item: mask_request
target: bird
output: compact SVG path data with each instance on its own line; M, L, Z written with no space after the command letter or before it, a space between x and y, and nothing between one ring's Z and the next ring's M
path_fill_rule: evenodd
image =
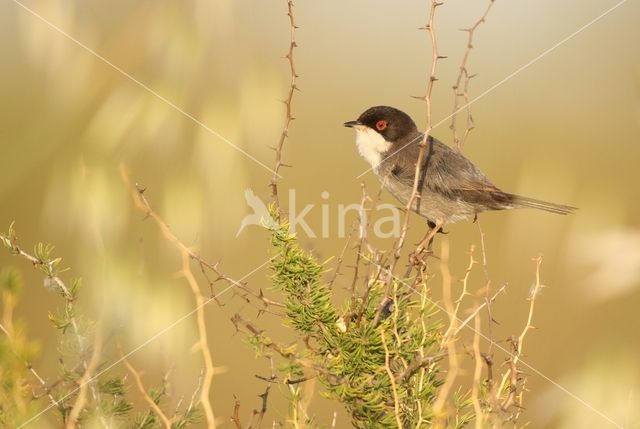
M422 251L428 241L430 250L432 239L445 225L472 218L476 220L479 213L487 211L523 208L532 208L563 215L572 213L577 209L571 206L552 203L506 192L497 187L468 159L459 151L453 149L429 134L424 146L416 197L409 209L427 219L429 231L415 252ZM417 164L424 136L409 115L398 109L388 106L375 106L366 110L355 120L345 122L343 126L353 128L356 133L356 145L360 154L371 166L373 171L384 187L403 205L407 205L413 192Z

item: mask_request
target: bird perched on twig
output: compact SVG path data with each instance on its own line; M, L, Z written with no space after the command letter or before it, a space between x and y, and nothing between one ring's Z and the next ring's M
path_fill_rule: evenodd
M505 192L494 185L475 165L459 152L452 149L435 138L428 136L419 175L417 193L411 209L427 219L430 231L419 246L419 251L447 224L470 218L474 218L482 211L522 208L533 208L564 215L574 212L574 207L547 202ZM420 147L425 135L419 131L415 123L406 113L390 106L377 106L367 109L357 120L345 122L344 126L354 128L356 132L356 145L361 155L367 160L385 188L404 205L407 205L412 195Z

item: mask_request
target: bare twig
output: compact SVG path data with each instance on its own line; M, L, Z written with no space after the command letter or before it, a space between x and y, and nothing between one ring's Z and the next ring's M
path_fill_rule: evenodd
M290 28L290 37L289 50L285 57L288 61L290 72L290 83L288 95L284 103L286 107L286 114L282 130L278 144L275 148L275 160L272 177L270 184L272 192L272 199L279 213L282 214L279 200L277 183L279 175L278 173L281 166L286 166L282 161L282 152L283 146L289 134L289 129L291 122L295 119L292 112L292 103L295 91L298 90L296 82L298 77L295 66L294 57L294 51L297 46L296 39L296 30L297 28L293 11L294 9L294 2L291 0L287 0L287 5Z
M353 278L351 284L351 296L352 302L355 302L356 296L357 284L361 260L363 246L366 240L369 224L369 217L367 213L366 203L371 200L366 191L365 183L361 183L361 190L362 196L359 210L358 211L358 232L359 230L358 241L356 247L356 260L354 266Z
M507 286L503 285L494 295L487 299L474 310L470 316L469 316L461 322L455 331L453 331L453 336L456 336L461 330L463 328L469 323L471 319L475 317L476 312L482 310L482 308L490 306L494 302L498 296L505 291Z
M243 429L243 426L241 422L240 415L240 408L241 404L239 399L234 395L234 404L232 416L230 418L231 421L234 425L236 429Z
M485 22L486 18L494 4L496 0L489 0L489 3L481 17L470 27L462 30L468 33L467 44L459 69L459 73L453 86L454 99L453 108L452 119L450 127L453 133L453 142L455 147L461 151L469 134L474 128L470 105L469 90L468 92L470 80L475 76L469 73L468 66L468 60L473 46L474 34L478 27ZM461 106L461 98L466 108L467 119L466 128L461 138L458 135L456 124L457 115Z
M340 271L343 263L345 254L347 249L351 243L351 241L354 231L355 227L352 227L346 239L345 243L337 260L332 277L331 278L328 285L330 289L333 289L333 286L338 276L343 274Z
M196 315L199 338L197 344L202 356L205 369L202 380L202 388L200 392L200 402L203 408L208 427L215 428L215 419L210 396L213 377L216 371L214 367L210 349L208 344L207 329L205 321L205 307L206 301L188 263L193 259L211 269L222 279L236 286L241 284L222 273L218 267L205 261L177 238L168 226L151 207L144 195L145 188L136 187L131 193L136 207L145 213L147 217L153 219L167 241L174 245L181 255L182 265L181 273L187 282L195 299L196 307ZM124 182L130 187L130 182L123 167L121 171Z
M422 140L419 144L420 148L418 158L416 162L414 180L411 195L405 207L406 211L400 236L395 246L394 255L394 260L391 271L393 271L398 260L405 241L408 229L409 217L412 207L418 197L418 189L420 184L422 165L427 144L432 128L432 95L434 84L437 79L436 74L438 61L444 57L439 55L436 35L434 27L434 21L436 9L443 4L440 0L431 0L431 5L426 23L422 30L429 32L432 49L432 62L425 95L421 98L426 104L426 128Z
M162 422L165 428L166 429L171 429L171 421L148 393L146 390L142 381L140 373L129 363L127 359L123 355L122 360L124 364L133 377L137 387L140 393L145 401Z
M458 314L463 298L470 293L468 293L468 280L473 267L476 262L473 257L474 247L473 244L470 249L469 255L469 263L464 276L462 280L463 288L455 302L455 307L453 313L454 318L458 318ZM450 325L449 327L443 336L441 348L448 340L448 339L452 329ZM456 335L454 334L452 337Z
M185 245L173 232L163 219L155 212L144 194L146 190L145 188L137 185L133 187L126 171L121 165L121 175L124 182L131 190L133 200L137 208L145 214L145 218L151 218L156 223L166 240L175 246L181 253L185 253L188 257L201 265L201 268L206 268L213 272L217 277L212 280L206 279L211 283L222 281L248 293L262 302L265 307L271 306L284 307L284 304L270 299L265 296L262 290L256 291L248 287L246 282L236 280L225 274L219 267L219 263L212 263L206 260L192 249Z
M529 303L529 310L526 324L518 338L511 340L513 351L509 361L510 366L503 376L499 387L495 394L501 394L509 381L509 393L502 402L501 409L506 410L514 404L518 390L518 377L520 374L517 365L522 355L523 346L525 337L530 330L536 328L532 325L532 321L537 297L544 286L541 284L540 275L540 268L542 261L542 255L534 259L536 263L536 279L528 297Z
M261 398L261 407L257 414L256 428L260 428L265 415L267 411L268 399L271 387L271 383L267 383L265 390L259 397ZM269 356L268 358L270 365L271 379L276 379L274 360L272 356Z

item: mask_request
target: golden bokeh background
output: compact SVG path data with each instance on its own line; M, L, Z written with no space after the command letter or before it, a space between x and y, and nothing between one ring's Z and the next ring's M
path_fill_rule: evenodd
M193 299L177 274L179 257L134 207L120 169L145 186L151 203L185 243L196 246L209 261L221 260L223 271L239 279L269 257L266 231L249 226L236 237L242 218L251 212L243 197L247 187L267 201L271 165L283 118L289 71L285 61L289 32L285 1L212 0L96 1L0 1L0 224L5 231L13 220L25 248L39 241L53 243L73 275L83 277L81 304L87 318L104 318L129 351L190 311ZM601 413L624 427L640 427L640 321L640 203L638 197L640 146L640 35L638 2L628 1L482 97L471 106L476 124L464 151L498 186L513 192L581 208L574 216L564 217L528 210L485 214L480 217L486 236L489 270L494 286L508 284L508 292L495 304L496 338L517 334L526 321L526 297L535 275L533 258L543 253L542 280L547 287L539 300L524 359L543 375L530 374L524 418L532 428L616 428ZM321 204L328 207L331 219L329 238L313 238L300 233L301 242L323 259L338 254L342 246L334 219L339 204L359 203L361 180L375 193L377 181L371 173L357 178L368 166L357 154L352 133L341 125L372 105L387 104L406 110L424 128L425 106L409 96L424 94L431 54L427 36L416 29L425 24L427 1L347 1L297 2L299 88L294 100L295 117L283 157L293 167L282 170L281 190L295 189L297 208L316 204L306 220L315 231L321 230ZM478 32L470 60L472 97L480 95L617 3L613 2L499 0ZM253 375L268 372L217 306L208 307L208 320L215 364L227 370L215 378L213 400L217 416L224 419L232 413L234 395L241 398L245 412L256 406L264 384ZM149 382L171 367L176 398L193 390L200 369L199 356L190 349L196 338L194 319L189 317L141 349L131 360L146 369ZM473 24L488 2L447 0L436 18L440 52L449 57L440 63L434 94L434 123L452 113L452 86L467 38L459 29ZM42 286L42 277L25 262L1 252L0 264L20 267L28 283L18 311L42 346L35 367L54 377L57 340L46 314L62 303ZM462 223L448 227L453 273L462 276L471 244L480 242L477 225ZM339 427L350 427L340 406L315 396L311 410L329 426L334 409L339 412ZM256 311L230 292L223 297L229 310L254 315ZM268 271L262 268L247 279L251 287L269 289ZM288 330L264 314L259 323L285 338ZM58 428L53 410L30 427ZM271 418L284 418L284 402L273 395ZM447 121L432 132L444 142L452 142ZM422 232L416 217L409 237L415 242ZM250 159L212 133L212 129L249 154ZM484 282L480 270L472 278L476 288ZM390 246L390 240L377 240L379 247ZM395 202L383 193L382 202Z

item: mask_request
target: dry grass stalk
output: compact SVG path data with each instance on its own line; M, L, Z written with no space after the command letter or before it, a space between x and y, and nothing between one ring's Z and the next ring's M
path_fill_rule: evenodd
M385 352L385 366L391 385L393 393L395 416L397 423L399 429L403 429L403 423L402 425L400 405L398 398L396 379L390 366L390 353L389 349L383 329L380 329L380 334L382 342Z
M482 429L484 421L484 414L480 399L480 390L482 383L482 377L483 359L480 348L481 319L478 311L475 311L474 320L473 352L474 364L474 372L472 389L471 393L471 397L475 415L475 429Z
M457 338L449 337L444 345L447 349L448 363L447 374L445 378L444 384L440 387L440 391L433 406L433 412L436 417L436 422L435 427L445 427L445 419L447 415L445 407L454 384L459 372L458 352L456 346ZM449 244L447 240L442 241L441 255L442 291L445 310L449 318L449 330L456 331L458 324L458 319L455 313L455 309L452 298L451 289L452 278L449 269Z

